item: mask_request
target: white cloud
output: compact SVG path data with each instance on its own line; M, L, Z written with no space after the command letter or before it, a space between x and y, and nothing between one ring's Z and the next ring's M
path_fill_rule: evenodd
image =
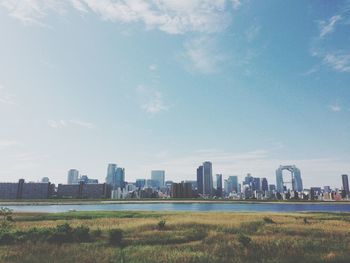
M24 24L27 25L31 24L44 25L43 20L47 15L51 12L57 13L61 15L65 13L65 8L68 1L52 0L22 0L18 1L10 0L0 0L0 4L8 10L9 15L19 20Z
M340 112L342 110L340 106L337 104L333 104L335 105L329 105L329 109L333 112Z
M185 44L185 52L183 55L185 59L189 62L187 66L189 70L207 74L218 72L220 63L226 60L226 58L217 48L214 39L207 36L203 37L200 37L193 39Z
M247 30L245 34L246 36L246 38L248 42L251 42L256 39L260 32L261 28L261 26L259 25L254 25L252 26Z
M335 70L341 72L345 72L350 73L350 54L339 53L341 54L327 53L323 58L323 62L327 64L327 65L331 67Z
M0 148L2 148L16 146L20 145L20 143L18 141L14 140L0 140Z
M238 9L242 4L240 0L232 0L232 4L234 9Z
M322 38L331 33L334 31L336 24L336 23L342 19L342 16L340 15L333 15L327 22L325 21L321 21L320 24L320 38Z
M12 105L16 104L14 100L14 96L6 92L4 87L0 85L0 103L4 104L8 104Z
M88 129L90 129L94 128L94 125L91 123L78 120L49 120L48 122L48 126L55 129L64 128L71 126L76 126Z
M35 24L44 25L43 20L50 12L62 15L66 13L69 8L73 8L78 12L86 14L88 12L96 14L104 20L115 22L128 23L143 23L149 29L156 28L170 34L182 34L188 32L200 32L211 33L220 31L229 26L231 19L230 9L228 5L229 0L219 0L215 1L209 0L108 0L23 0L19 1L9 0L0 0L0 5L7 9L10 15L15 18L20 20L23 24ZM232 1L234 9L240 7L240 1Z
M165 103L163 99L162 93L156 90L147 87L143 85L139 85L137 88L137 92L140 100L140 107L145 111L148 113L153 114L168 110L170 108Z
M149 70L154 71L158 70L157 69L157 65L153 64L149 65Z

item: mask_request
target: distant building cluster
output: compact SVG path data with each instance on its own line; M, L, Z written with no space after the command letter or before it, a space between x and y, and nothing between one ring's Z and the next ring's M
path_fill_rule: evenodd
M269 184L267 178L255 177L248 173L240 182L238 175L229 175L225 180L222 174L216 174L214 182L212 162L206 161L199 166L196 171L196 180L185 180L181 182L166 181L166 175L164 170L152 170L150 174L150 179L142 178L138 179L134 182L127 182L125 179L125 168L119 167L115 163L108 164L105 183L99 183L97 179L92 179L85 175L81 175L77 169L69 169L67 176L67 184L59 184L56 186L50 182L48 177L43 177L40 183L34 182L26 182L22 179L15 183L0 183L0 199L44 199L53 198L92 199L132 199L155 198L194 198L211 199L264 200L332 200L336 201L345 200L350 199L348 174L341 175L342 183L342 188L331 188L330 186L305 188L304 189L300 169L293 165L282 165L277 168L275 173L276 179L276 184Z

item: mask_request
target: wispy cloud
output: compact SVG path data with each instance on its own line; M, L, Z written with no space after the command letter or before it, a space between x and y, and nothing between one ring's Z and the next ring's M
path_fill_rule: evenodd
M328 106L331 111L334 112L340 112L342 110L340 106L336 103L337 104L331 105Z
M170 108L164 102L162 93L160 91L150 88L147 87L143 85L139 85L136 90L138 94L141 108L142 109L148 113L153 114L155 114L164 111L166 111Z
M25 25L36 24L34 25L46 26L43 20L50 12L56 13L60 15L64 14L66 9L67 0L62 1L58 0L23 0L19 1L7 0L0 0L0 6L2 6L8 10L9 15L21 21Z
M185 46L185 51L182 57L185 59L185 64L187 68L191 71L207 74L218 72L220 68L219 65L226 60L226 56L218 50L217 46L214 39L207 36L195 38L185 43L184 48Z
M0 103L4 104L8 104L12 105L16 104L14 100L14 96L6 92L4 87L1 84L0 87Z
M340 15L334 15L327 21L321 21L320 24L320 38L322 38L331 33L335 30L336 23L342 19L342 16Z
M157 65L156 64L153 64L149 65L149 70L152 71L156 71L157 69Z
M195 1L181 0L172 1L166 0L152 0L148 1L144 0L137 1L133 0L24 0L20 1L6 0L1 0L0 5L7 9L10 15L19 20L24 24L33 24L44 25L43 20L47 17L50 12L63 15L72 8L81 13L92 13L100 16L103 20L115 22L128 23L143 23L147 29L155 28L170 34L182 34L188 32L200 32L211 33L220 31L224 29L230 24L231 18L230 9L228 3L232 1L232 8L236 9L242 4L237 0L222 0L218 1L206 0Z
M55 129L64 128L74 126L90 129L94 128L94 125L91 123L78 120L49 120L48 122L48 126Z
M331 67L335 70L341 72L345 72L350 73L350 54L339 53L341 54L327 53L329 54L325 54L323 58L324 63L325 63Z
M245 33L246 38L248 42L251 42L257 38L260 32L261 28L261 26L259 25L252 25Z
M0 148L11 147L20 145L20 142L15 140L0 140Z

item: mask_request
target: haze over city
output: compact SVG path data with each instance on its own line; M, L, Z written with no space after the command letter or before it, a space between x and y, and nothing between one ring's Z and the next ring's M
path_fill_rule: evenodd
M0 121L0 181L16 182L21 178L36 181L46 176L55 183L66 182L68 169L74 168L101 182L105 180L108 162L125 168L127 181L149 177L151 170L165 170L167 181L195 180L197 166L208 160L213 163L213 174L236 175L242 180L247 173L275 182L275 170L281 165L295 165L301 169L304 186L340 186L340 174L350 174L350 88L350 1L344 1L206 1L156 1L32 0L22 1L0 0Z

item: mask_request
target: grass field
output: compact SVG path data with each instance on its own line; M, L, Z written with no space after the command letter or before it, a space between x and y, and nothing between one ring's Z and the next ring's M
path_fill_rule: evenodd
M253 213L229 213L147 212L71 212L58 214L39 214L29 213L12 215L14 220L0 235L0 262L277 262L350 262L350 214L330 213L297 213L293 214ZM122 236L116 243L111 240L113 229L121 229ZM68 230L64 223L69 223Z

